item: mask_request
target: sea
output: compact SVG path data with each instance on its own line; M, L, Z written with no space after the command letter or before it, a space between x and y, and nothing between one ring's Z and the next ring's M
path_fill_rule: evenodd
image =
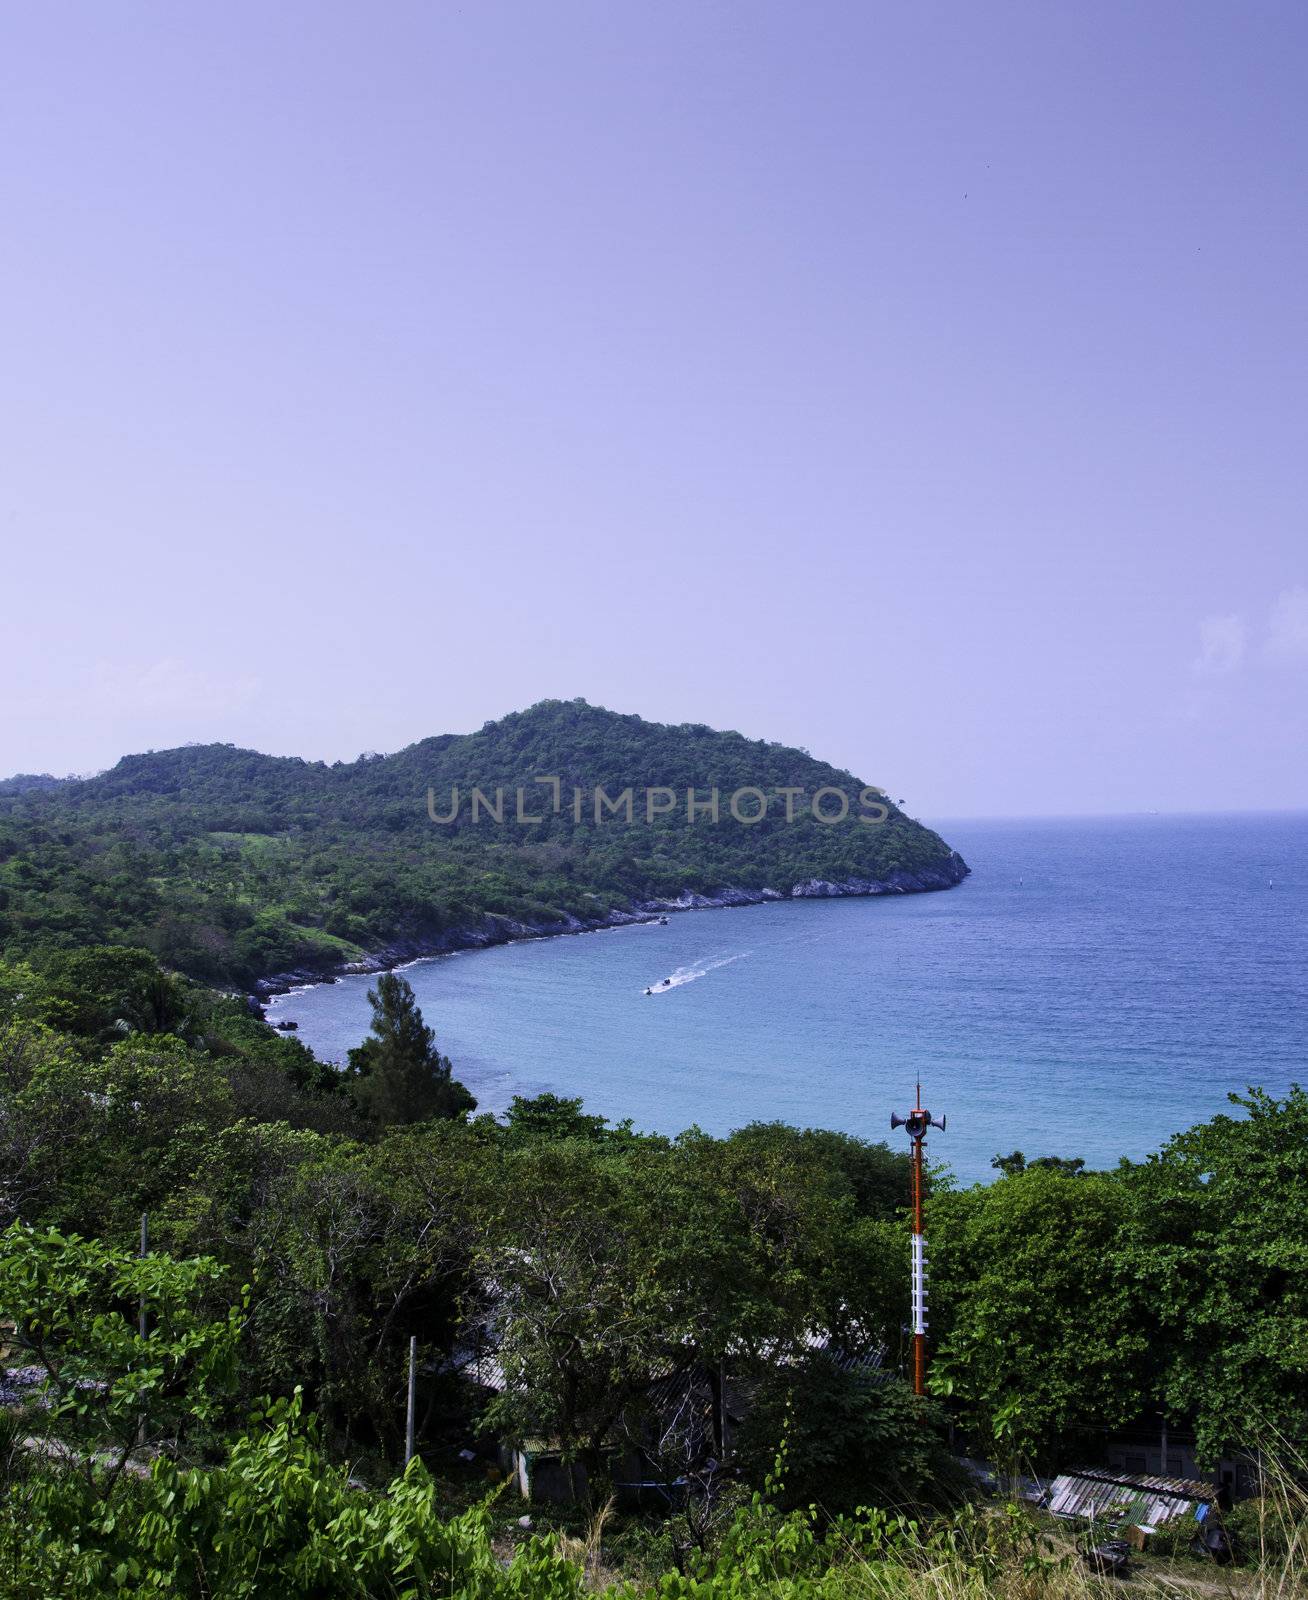
M808 899L670 914L666 926L653 923L434 957L403 969L442 1048L485 1111L502 1112L514 1096L548 1092L581 1098L587 1110L670 1135L694 1125L712 1134L771 1119L903 1143L889 1119L913 1106L916 1085L944 1131L933 1131L928 1153L962 1184L992 1180L997 1154L1082 1156L1092 1168L1145 1157L1181 1129L1234 1109L1227 1098L1255 1086L1277 1096L1308 1077L1308 813L933 822L973 869L965 883L946 891L874 898ZM370 976L352 976L276 998L269 1019L296 1021L299 1036L321 1058L340 1063L368 1031Z

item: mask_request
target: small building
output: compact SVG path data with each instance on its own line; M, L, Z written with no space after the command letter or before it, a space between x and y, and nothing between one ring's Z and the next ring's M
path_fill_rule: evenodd
M589 1488L587 1470L579 1461L566 1459L554 1440L526 1439L516 1446L505 1442L500 1448L501 1462L522 1498L530 1502L571 1503L585 1500ZM620 1463L615 1459L606 1463L611 1477L620 1470Z
M1161 1426L1158 1422L1142 1419L1134 1425L1117 1430L1107 1438L1102 1455L1102 1466L1133 1479L1152 1476L1196 1482L1207 1487L1211 1498L1216 1497L1224 1510L1236 1501L1260 1493L1257 1462L1249 1457L1222 1457L1211 1472L1199 1463L1194 1432L1184 1425Z
M834 1344L826 1333L811 1329L795 1344L776 1340L747 1358L745 1351L731 1352L721 1361L707 1366L670 1357L649 1372L647 1385L629 1425L620 1426L604 1451L604 1471L617 1491L637 1502L677 1500L696 1485L704 1486L719 1470L752 1403L755 1378L743 1378L740 1370L751 1361L783 1368L806 1356L825 1355L842 1371L880 1372L883 1352L878 1348L852 1352ZM564 1502L584 1499L589 1485L584 1463L566 1457L557 1438L502 1439L498 1453L501 1467L526 1501ZM513 1380L503 1369L493 1311L469 1329L439 1371L462 1378L488 1398L502 1393Z
M1187 1516L1201 1522L1217 1496L1212 1486L1197 1480L1138 1474L1126 1474L1110 1468L1086 1468L1058 1475L1048 1487L1048 1508L1055 1516L1083 1518L1119 1526L1132 1525L1151 1530L1175 1518Z

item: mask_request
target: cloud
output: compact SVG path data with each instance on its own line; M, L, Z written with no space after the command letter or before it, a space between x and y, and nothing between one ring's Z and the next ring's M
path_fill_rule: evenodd
M1272 661L1287 661L1308 660L1308 587L1299 585L1280 592L1270 610L1264 653Z
M1204 677L1219 677L1228 675L1238 668L1244 657L1246 638L1246 627L1243 617L1238 614L1205 618L1200 625L1200 652L1192 664L1193 672Z

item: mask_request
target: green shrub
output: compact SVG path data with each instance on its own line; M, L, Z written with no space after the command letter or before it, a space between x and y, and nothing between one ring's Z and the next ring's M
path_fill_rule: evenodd
M1300 1564L1308 1548L1308 1508L1301 1495L1277 1493L1242 1501L1223 1517L1224 1524L1232 1542L1237 1562L1243 1566L1282 1568L1289 1564Z

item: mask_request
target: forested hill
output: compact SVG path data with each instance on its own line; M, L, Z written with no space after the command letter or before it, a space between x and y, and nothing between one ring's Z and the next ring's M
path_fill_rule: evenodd
M211 981L245 983L290 968L324 971L367 954L416 952L619 918L661 902L821 893L907 892L952 886L968 869L942 838L866 792L865 782L794 749L692 724L666 727L573 701L547 701L466 735L433 737L397 753L330 765L208 744L129 757L94 779L0 785L0 946L12 956L50 945L116 942L147 946L168 964ZM829 822L813 816L813 796L825 788L819 803ZM694 788L697 811L687 819L687 790ZM713 789L719 792L717 821L709 808Z

